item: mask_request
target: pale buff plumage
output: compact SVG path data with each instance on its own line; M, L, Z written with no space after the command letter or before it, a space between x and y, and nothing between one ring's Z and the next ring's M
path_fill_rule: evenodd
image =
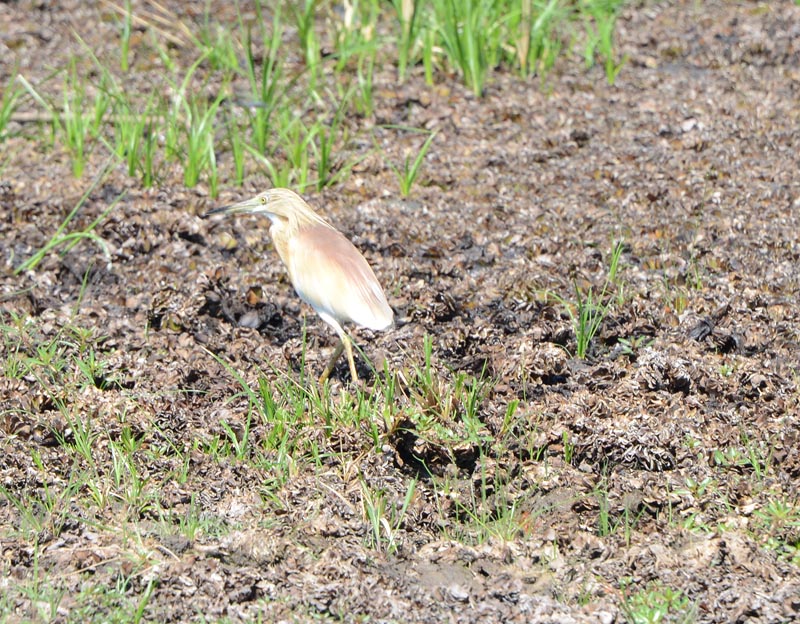
M291 282L300 298L311 306L323 320L333 327L340 340L320 379L321 384L330 375L337 360L345 349L353 381L357 379L351 343L341 324L349 322L375 330L382 330L392 326L393 312L373 271L363 256L351 242L320 216L297 194L287 189L272 189L240 203L210 211L205 216L221 213L226 214L257 213L266 215L271 221L270 233L275 247L289 274Z

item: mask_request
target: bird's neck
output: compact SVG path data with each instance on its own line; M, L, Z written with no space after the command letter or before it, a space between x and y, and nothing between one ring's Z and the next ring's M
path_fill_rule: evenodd
M269 231L275 248L284 265L288 266L289 255L288 252L288 242L296 233L298 229L297 224L281 220L273 220Z

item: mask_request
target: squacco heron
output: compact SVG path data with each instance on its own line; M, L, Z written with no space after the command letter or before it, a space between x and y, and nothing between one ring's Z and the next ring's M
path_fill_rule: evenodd
M272 221L269 231L276 250L287 269L291 282L300 298L311 306L320 317L336 331L339 341L319 380L321 385L329 376L344 349L346 353L353 382L358 380L351 341L341 324L349 322L374 330L385 330L393 324L393 314L380 283L364 257L349 240L315 212L304 200L291 190L279 188L267 191L247 200L207 212L203 217L218 214L264 214Z

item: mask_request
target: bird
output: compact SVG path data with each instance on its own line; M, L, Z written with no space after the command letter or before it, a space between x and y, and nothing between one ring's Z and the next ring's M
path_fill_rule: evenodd
M386 330L394 324L394 313L378 280L364 256L346 237L316 212L294 191L284 188L274 188L258 194L254 197L231 205L212 209L201 216L205 218L216 215L262 214L271 220L269 232L276 250L287 270L291 282L298 296L312 308L323 321L333 328L339 339L331 357L319 378L319 385L325 384L344 349L347 357L352 381L358 383L351 340L343 327L343 323L351 323L373 330Z

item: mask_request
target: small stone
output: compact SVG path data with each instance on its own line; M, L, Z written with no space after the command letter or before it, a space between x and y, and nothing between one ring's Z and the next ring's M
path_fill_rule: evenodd
M451 597L455 600L461 602L467 602L469 599L469 591L464 587L457 584L449 586L448 591Z
M244 327L255 329L260 325L260 321L259 316L257 312L252 310L247 312L241 316L238 322L239 326Z

